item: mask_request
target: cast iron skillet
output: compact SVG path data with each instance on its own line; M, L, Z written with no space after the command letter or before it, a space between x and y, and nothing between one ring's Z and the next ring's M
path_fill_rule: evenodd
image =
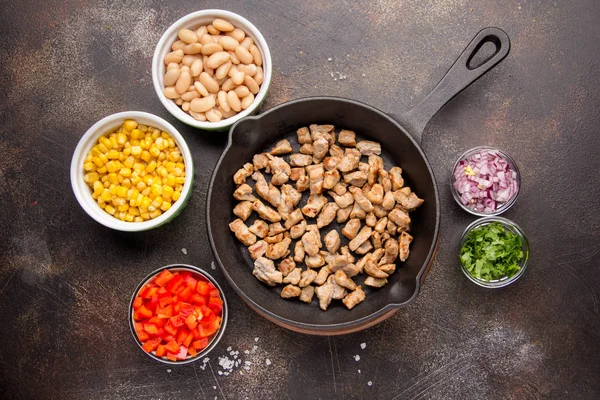
M209 238L217 260L230 284L246 303L262 316L288 329L305 333L322 335L343 334L364 329L385 319L415 298L432 262L436 248L440 218L438 191L431 168L419 145L424 127L433 115L447 102L501 61L509 52L511 42L505 32L497 28L486 28L479 32L428 96L409 112L394 118L370 106L348 99L329 97L306 98L287 102L270 110L259 116L248 117L237 122L230 130L228 143L213 172L208 195L207 212ZM276 141L286 138L292 143L297 143L296 129L313 123L330 124L357 132L357 137L381 142L386 168L396 165L402 167L404 180L426 202L411 215L413 240L410 256L406 262L398 265L397 270L382 289L374 289L363 286L367 294L366 300L349 312L341 302L334 301L325 313L318 308L316 295L311 306L295 300L284 300L279 297L280 287L275 289L261 283L252 274L253 262L246 249L229 230L228 223L235 218L232 211L235 204L232 195L235 189L232 176L245 163L251 161L253 155L270 149ZM478 65L471 65L475 55L486 42L495 44L495 52Z

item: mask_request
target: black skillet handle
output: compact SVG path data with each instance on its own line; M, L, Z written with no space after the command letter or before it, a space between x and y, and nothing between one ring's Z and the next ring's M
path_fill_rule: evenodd
M510 49L510 40L507 34L499 28L489 27L480 31L468 45L437 85L424 99L411 110L398 118L402 124L407 126L409 132L420 144L424 128L429 121L441 107L505 58L508 54ZM476 67L471 65L472 60L482 46L489 42L495 45L495 52Z

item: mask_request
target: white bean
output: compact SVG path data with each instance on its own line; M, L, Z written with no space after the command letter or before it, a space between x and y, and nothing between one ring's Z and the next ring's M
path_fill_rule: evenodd
M216 69L217 68L222 64L226 62L230 59L229 53L223 51L219 51L212 54L208 59L206 65L210 68Z
M256 94L258 93L260 89L258 84L257 83L253 78L249 76L245 76L244 80L244 84L247 86L251 93Z
M209 95L209 93L202 83L198 81L196 81L195 83L194 81L194 86L199 93L204 97L210 96Z
M226 35L232 37L238 41L238 43L241 43L244 39L246 36L245 32L242 30L238 28L236 28L232 31L227 33Z
M250 92L248 88L244 85L241 85L236 88L235 87L235 92L240 99L242 99L250 94Z
M213 97L209 96L208 97L200 98L194 98L190 103L190 108L192 111L199 112L205 112L209 110L215 106L215 100Z
M179 29L178 35L179 39L186 43L190 44L193 43L197 43L198 41L198 37L195 32L189 29Z
M203 35L207 34L207 29L205 25L204 25L200 27L195 31L196 33L198 38L202 38Z
M219 90L219 86L217 82L206 72L202 72L199 77L199 79L203 86L211 93L217 93Z
M197 59L193 61L190 67L191 75L194 77L196 77L200 75L200 74L203 70L203 64L202 59Z
M240 85L244 82L246 77L244 73L245 72L239 71L232 75L231 74L231 78L234 84L239 85Z
M260 85L263 83L264 77L263 71L262 67L259 67L258 66L256 75L253 76L253 77L259 86Z
M227 92L234 89L236 85L233 82L231 78L229 78L222 84L221 89L222 90Z
M200 96L200 95L197 90L193 90L191 91L187 91L187 92L182 94L181 96L182 100L187 101L189 102L195 98L199 98Z
M220 31L225 32L230 32L234 30L235 28L231 23L223 19L218 18L214 20L213 19L212 26L213 26Z
M234 51L229 51L230 56L232 63L236 65L240 64L240 62L236 55Z
M240 100L237 95L233 90L232 90L227 93L227 99L228 103L231 108L232 109L237 112L241 111L241 104Z
M238 41L233 38L229 36L224 36L219 39L219 44L226 50L230 51L234 51L237 46L239 45Z
M176 83L175 88L177 92L181 95L187 91L192 81L192 78L189 72L190 71L182 71L179 78Z
M219 30L215 28L212 24L208 25L207 26L207 31L212 35L217 35L221 32Z
M220 111L223 117L224 118L228 118L233 116L237 114L234 110L230 109L229 111L225 111L222 107L219 107L219 111Z
M166 68L167 68L167 70L175 68L178 69L180 68L179 63L172 62L168 64Z
M222 120L222 114L216 109L211 109L205 113L207 120L211 122L218 122Z
M227 61L226 63L222 64L216 69L215 73L215 77L220 80L227 77L229 71L232 66L232 65L231 61Z
M203 45L202 50L202 54L210 56L211 55L218 52L223 52L223 48L220 44L212 42L214 43L210 43Z
M251 92L250 94L242 99L241 103L242 109L246 109L249 107L250 107L254 100L254 96Z
M179 77L180 73L180 69L178 68L170 68L172 69L168 69L164 77L163 82L165 86L174 86L177 81Z
M199 121L206 121L206 117L204 113L197 113L193 111L190 108L189 113L194 119L195 119Z
M188 112L190 108L190 102L186 101L184 101L181 106L181 107L184 111Z
M175 99L175 103L179 106L181 106L183 102L184 101L180 98L176 98L178 99Z
M246 74L246 75L253 76L256 74L257 70L257 68L255 64L250 64L248 65L244 64L240 64L242 65L238 66L238 69Z
M189 44L183 47L182 50L183 50L185 54L192 55L201 53L202 48L202 44L198 43L192 43L194 44Z
M249 49L250 54L253 56L254 62L257 66L261 66L263 61L262 58L261 52L260 51L256 45L252 44Z
M170 99L176 99L180 98L180 94L176 91L175 87L171 86L167 87L165 87L164 92L165 97L169 98Z
M204 35L200 37L200 43L203 45L205 45L209 44L214 43L214 42L212 38L209 34L204 34Z
M195 60L200 59L200 55L185 55L182 59L181 63L185 66L189 68Z
M178 49L169 53L165 56L164 62L167 66L170 63L174 62L176 63L180 63L184 55L184 53L182 49Z
M187 44L179 39L172 44L171 49L173 51L180 49L183 49Z
M237 57L241 62L245 64L249 64L253 62L253 57L250 53L246 48L242 46L238 46L235 51L235 53Z
M229 112L231 109L227 101L227 93L224 91L219 91L218 96L218 101L219 107L223 109L224 111Z
M244 47L247 50L249 50L250 46L254 43L252 39L253 38L247 37L240 43L240 46Z

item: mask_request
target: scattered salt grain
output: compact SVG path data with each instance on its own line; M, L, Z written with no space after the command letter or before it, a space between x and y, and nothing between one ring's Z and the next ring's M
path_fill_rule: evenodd
M230 346L225 350L230 351L232 351L232 347Z
M355 361L359 362L358 361L360 360L360 356L359 355L355 355L354 357Z
M259 341L259 337L255 337L254 341L255 339L255 342L258 342Z
M255 353L258 348L258 346L253 346L252 351L250 352Z
M359 368L358 371L359 375L361 372L361 370Z
M362 77L365 77L367 75L364 73L363 72Z
M272 364L270 360L271 359L266 359L265 364L266 362L267 367L268 366Z
M167 369L167 372L170 373L173 371L171 369Z
M216 390L217 388L217 386L213 386L213 389Z
M360 346L362 350L363 348L363 351L366 347L366 343L361 343Z
M219 376L220 375L223 375L222 371L218 371Z
M245 361L245 365L249 365L248 366L252 364L250 361Z
M332 72L330 72L330 76L333 78L334 77L334 73Z
M244 350L245 355L246 354L249 354L251 352L248 350Z
M211 269L216 270L216 266L214 262L215 261L211 261Z
M372 386L373 382L372 384L372 381L369 381L368 384L368 386Z
M326 59L328 60L326 61L331 62L332 60L332 58L330 57Z
M250 370L250 367L249 366L245 366L244 369L246 370Z
M187 251L186 248L182 248L181 250L183 254L187 255Z

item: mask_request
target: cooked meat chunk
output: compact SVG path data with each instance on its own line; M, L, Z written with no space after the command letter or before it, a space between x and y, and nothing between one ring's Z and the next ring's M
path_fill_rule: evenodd
M266 237L269 233L269 227L267 223L259 219L256 219L253 224L249 227L250 232L261 238L262 238Z
M345 208L340 208L337 212L336 218L336 222L341 224L347 221L349 217L353 207L349 206Z
M315 288L314 287L309 285L301 289L300 301L302 301L306 303L311 303L315 292Z
M292 152L292 148L288 140L284 139L276 143L275 147L270 151L270 154L275 155L280 155L287 154Z
M283 239L283 233L282 233L274 235L265 237L264 240L266 242L270 244L273 244L281 242Z
M290 215L293 211L295 207L301 199L301 194L295 189L290 185L282 185L281 192L281 196L278 211L283 219L289 219Z
M247 227L242 220L238 218L229 224L230 229L235 235L237 239L245 245L249 246L256 243L257 239L255 235L250 232Z
M367 194L366 196L371 203L376 204L382 204L384 196L384 193L383 188L380 184L376 183L375 183Z
M327 282L315 288L315 293L319 301L319 305L322 310L326 311L331 302L333 295L333 291L334 289L331 283Z
M372 245L371 241L368 240L364 242L355 250L356 254L362 255L367 253L373 249L373 245Z
M340 147L334 144L332 145L330 145L329 154L333 157L339 158L340 160L343 158L344 154L344 150Z
M244 221L251 215L252 211L252 202L248 201L242 201L235 206L233 210L233 213L237 216Z
M340 163L341 159L340 157L325 157L323 160L323 165L326 171L328 171L336 169L337 165Z
M252 164L250 163L245 163L242 168L237 171L234 175L233 179L235 184L240 185L244 183L245 183L247 177L248 178L254 172L254 168Z
M364 284L367 286L369 286L377 288L383 287L388 282L387 279L383 278L377 278L370 276L369 276L365 279Z
M364 173L368 180L368 174L370 167L368 163L360 162L358 168L358 170L364 172Z
M361 154L358 150L353 148L345 149L344 155L341 160L337 167L341 172L348 172L353 170L357 168L360 161Z
M403 231L408 231L410 227L410 222L411 222L410 218L408 214L402 210L396 208L390 212L388 216L389 219L396 224L398 230Z
M340 270L344 271L348 277L352 277L357 275L361 272L359 268L354 263L351 263L344 265Z
M341 130L338 136L338 142L342 145L350 147L354 147L356 144L356 135L354 131L348 130Z
M381 205L375 205L373 211L376 217L381 218L386 217L389 213L389 211L384 209Z
M321 194L323 190L324 170L322 164L317 164L306 167L310 181L310 194Z
M342 301L346 307L350 310L356 306L358 304L365 300L366 296L364 292L361 288L361 286L357 286L355 290L350 293L346 295Z
M415 192L412 192L407 196L400 190L393 192L394 200L399 203L402 208L407 212L412 211L419 207L424 201L416 196Z
M311 157L311 162L312 164L312 155L314 151L314 147L312 143L308 143L303 145L302 145L299 150L301 154L308 155L310 155Z
M301 167L296 167L298 168L293 168L292 167L290 177L289 175L290 180L294 181L294 182L299 180L302 177L306 175L305 168Z
M343 299L347 292L347 291L344 287L339 285L336 283L334 275L330 275L327 280L327 283L331 284L333 287L333 293L332 298L338 300L339 300Z
M277 222L281 220L281 216L277 212L271 208L267 206L259 200L255 200L252 206L254 211L256 211L260 216L262 218L270 222Z
M292 154L290 157L290 165L293 167L305 167L311 164L312 162L313 157L311 155L301 154ZM294 179L292 180L296 180L298 179Z
M344 236L350 240L354 239L358 233L361 226L361 222L358 218L354 218L350 220L346 223L346 224L342 230L342 235Z
M334 138L329 134L333 132L334 126L332 125L322 125L312 124L309 126L312 140L314 141L321 137L326 137L330 140L334 140Z
M346 192L347 194L347 184L343 182L338 182L331 190L339 196L344 195Z
M342 195L338 195L334 192L329 192L329 193L334 200L337 205L341 208L345 208L353 204L354 202L354 197L351 192L347 192Z
M316 285L321 285L325 283L327 279L331 272L329 267L327 266L323 266L319 271L316 278L314 279L313 283Z
M394 273L396 269L396 265L394 264L384 264L382 265L378 265L378 268L382 271L390 275Z
M376 278L387 278L388 274L380 270L373 259L372 258L368 258L364 266L364 270L367 274Z
M370 238L372 230L372 228L368 226L364 226L360 231L350 242L348 246L349 246L350 250L354 251L359 248L362 244Z
M266 252L268 248L268 244L267 242L263 240L259 240L252 245L248 247L249 253L252 259L256 260L258 258L263 256Z
M313 162L318 163L325 157L329 149L329 144L328 140L324 137L319 138L313 142Z
M294 248L294 254L293 258L295 262L300 263L304 262L305 255L305 251L303 246L302 241L297 241Z
M280 295L283 298L288 298L299 297L301 294L301 290L299 287L289 284L283 288Z
M286 277L293 271L296 269L296 265L292 257L287 257L278 264L278 270L281 271L283 276ZM286 282L284 279L284 283Z
M310 133L307 127L303 127L297 130L298 142L299 144L303 144L312 143L312 139L311 138Z
M307 231L302 237L302 243L305 251L309 256L313 256L319 253L319 246L318 239L315 234L315 233L311 231Z
M391 238L390 234L386 232L385 232L381 234L382 242L383 243L384 243Z
M324 195L318 194L311 194L306 204L302 209L303 214L310 218L314 218L328 201Z
M281 199L281 194L280 190L276 187L272 185L269 185L268 194L267 193L267 198L266 200L274 207L279 207Z
M352 210L350 214L350 218L354 218L363 219L366 217L366 211L362 209L358 202L354 201Z
M303 271L301 274L301 279L298 285L302 288L307 286L311 284L317 276L318 274L317 272L311 269L310 269Z
M386 233L387 233L391 236L395 236L397 232L397 227L395 223L390 220L388 220L388 223L386 229Z
M296 239L302 236L305 232L306 226L307 224L305 220L302 220L301 222L295 225L290 228L290 236L292 239Z
M363 140L361 141L360 141L356 144L356 148L359 150L362 155L366 155L367 156L372 154L376 154L377 155L381 154L381 146L379 143L371 141Z
M377 222L374 228L374 231L381 233L383 233L386 228L388 219L386 218L388 217L383 217Z
M273 260L281 258L286 256L289 252L288 248L291 243L291 238L284 238L281 242L274 244L269 245L266 253L266 257Z
M365 218L365 222L367 226L373 227L375 226L377 222L377 218L373 212L369 212L366 216Z
M285 232L286 228L279 222L277 222L269 225L269 236L274 236L282 233Z
M367 175L365 172L361 171L356 171L354 172L348 173L344 175L344 182L350 185L361 187L365 184L367 179Z
M386 192L384 196L381 204L382 208L388 211L390 211L394 208L395 204L395 199L393 193L394 192L389 191L387 192Z
M385 242L384 247L385 253L383 257L379 262L380 265L394 263L398 256L399 250L398 242L395 239L391 238Z
M400 261L404 262L409 256L409 246L413 239L411 235L406 232L402 232L400 236L399 243L399 255Z
M325 260L323 256L320 253L313 256L306 256L304 261L307 267L312 268L318 268L324 265L325 264Z
M362 190L356 187L350 187L349 191L351 192L354 197L354 201L367 213L372 211L373 209L373 205L369 200L363 193Z
M384 169L384 163L383 159L379 156L373 154L369 155L368 162L369 166L367 182L371 185L374 185L376 183L379 176L379 171Z
M361 274L362 273L364 272L364 266L365 266L367 261L371 256L371 254L367 254L364 256L356 262L356 266Z
M379 177L378 178L378 183L380 183L386 193L390 191L392 191L392 185L391 180L389 177L389 173L384 169L380 169L378 172Z
M349 264L350 264L354 261L352 256L348 254L344 255L340 254L336 254L329 258L329 261L328 266L331 273L335 272L340 269L342 269Z
M341 242L339 234L335 229L330 230L325 236L323 240L326 248L331 254L333 254L337 252L340 246Z
M255 182L255 186L254 188L257 194L262 198L268 201L269 195L269 185L265 178L263 174L258 171L257 171L252 174L252 178Z
M356 289L356 285L354 281L348 277L348 276L342 269L336 271L334 276L335 282L339 285L348 289L348 290L352 290Z
M289 229L301 221L305 220L304 219L303 215L300 209L295 210L289 214L288 218L285 222L285 229Z
M287 274L288 275L284 277L283 282L284 283L289 283L294 285L298 285L299 281L300 283L302 269L300 268L295 268Z
M254 261L254 265L253 274L261 281L271 286L274 286L278 284L282 283L283 276L281 272L275 269L274 262L264 257L260 257Z
M323 184L323 188L326 189L331 189L340 181L341 177L339 171L335 169L332 170L324 172Z
M266 168L269 160L266 154L262 153L261 154L257 154L253 156L253 165L255 170L258 170Z
M373 248L378 249L382 247L382 242L381 235L379 232L375 231L373 231L371 238L371 243L373 244Z
M385 252L386 251L382 248L378 248L372 253L370 253L370 258L377 263L378 263L380 259L384 256Z
M392 185L392 190L395 191L403 187L404 185L404 180L402 177L402 169L399 167L392 167L389 171L389 175Z
M317 226L319 229L324 227L328 225L335 219L337 211L338 211L339 207L335 202L328 202L322 209L318 217L317 222Z
M267 168L266 172L275 175L279 173L284 173L289 176L291 173L291 167L283 158L271 155L272 154L266 154L269 159Z
M301 178L297 180L296 185L297 190L300 192L302 192L310 188L310 181L308 176L302 176Z
M274 174L271 180L271 184L279 186L286 183L289 179L289 175L283 172L279 172L281 173Z
M241 185L234 191L233 197L238 200L243 201L255 201L256 197L252 194L252 187L245 183Z

